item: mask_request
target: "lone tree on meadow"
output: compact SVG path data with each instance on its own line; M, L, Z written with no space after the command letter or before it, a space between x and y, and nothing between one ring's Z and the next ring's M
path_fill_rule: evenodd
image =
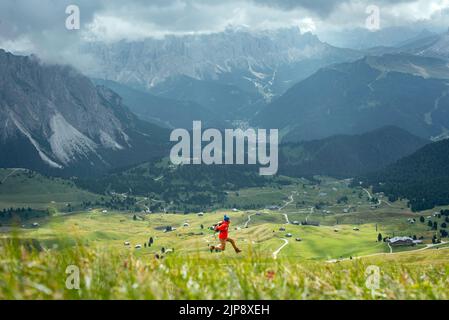
M382 234L380 232L378 235L377 241L378 239L378 242L382 242L383 238Z
M432 229L435 230L439 229L438 228L438 223L435 221L433 224L433 225Z

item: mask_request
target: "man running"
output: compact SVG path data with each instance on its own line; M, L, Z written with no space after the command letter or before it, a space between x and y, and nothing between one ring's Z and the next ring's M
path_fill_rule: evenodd
M230 242L233 247L236 253L240 253L241 251L236 245L235 241L232 239L228 237L228 232L230 223L230 219L229 216L225 215L223 221L217 225L214 229L215 232L219 232L219 236L220 244L217 246L211 246L210 249L211 252L216 251L225 251L226 247L226 242Z

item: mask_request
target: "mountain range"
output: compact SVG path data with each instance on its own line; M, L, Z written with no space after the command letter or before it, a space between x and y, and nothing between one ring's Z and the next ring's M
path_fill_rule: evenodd
M142 42L109 44L91 43L88 49L104 60L99 69L91 72L103 76L91 80L71 67L46 64L34 56L24 57L0 51L0 116L0 147L3 152L0 162L1 167L25 167L45 173L71 175L101 174L113 168L127 167L162 158L168 154L169 128L190 128L193 120L202 120L205 127L226 128L237 126L235 120L248 121L257 128L280 128L284 144L281 151L281 172L290 175L322 174L348 177L379 169L415 151L430 139L439 140L449 135L449 67L441 49L439 58L427 53L443 47L446 34L438 35L439 40L431 41L436 35L417 37L402 46L411 52L419 47L428 49L409 53L393 53L369 56L354 60L360 52L332 47L309 33L302 34L297 28L264 33L250 32L246 30L228 30L224 33L181 37L169 36L162 40L148 39ZM348 62L330 64L313 73L313 68L341 60ZM269 79L263 91L253 80L264 81ZM281 94L296 79L303 79ZM297 72L298 65L310 67ZM265 94L267 88L272 94L268 100ZM173 58L171 65L161 59Z
M339 47L351 48L363 51L370 51L374 48L399 48L409 43L433 36L438 34L434 31L431 31L422 26L394 26L390 27L385 27L379 30L372 30L365 28L357 28L346 30L342 30L330 31L320 35L320 38L324 41Z
M147 89L155 88L168 80L179 81L178 77L186 77L202 81L212 81L227 85L232 85L250 93L255 93L267 101L281 94L296 82L307 77L323 66L333 63L354 60L361 57L361 53L353 50L337 48L321 41L311 33L301 33L298 28L291 28L274 30L254 31L240 27L230 28L223 32L207 34L180 36L167 36L162 39L149 38L141 41L122 41L113 43L91 42L82 47L83 54L89 54L97 61L96 66L86 71L89 76L101 79L110 80L131 86Z
M285 141L295 141L319 139L337 134L358 134L388 125L397 126L425 139L432 138L436 139L446 136L449 126L449 97L448 64L441 59L402 54L388 54L381 56L368 56L353 62L332 65L321 69L313 75L295 85L282 96L264 108L253 120L254 125L266 128L280 128Z
M426 37L417 39L409 42L399 47L400 52L407 52L411 54L422 56L433 57L448 60L449 58L449 29L446 33L440 34L431 34Z
M89 75L114 83L114 89L122 95L131 109L143 119L168 127L185 127L195 118L215 127L236 126L243 121L258 127L281 128L285 141L319 139L336 134L358 134L388 125L399 126L420 137L439 139L448 135L448 124L441 119L446 101L446 83L449 69L446 60L449 53L447 34L438 34L427 31L406 30L409 39L399 42L401 30L392 29L393 36L384 31L375 33L378 38L374 44L397 44L358 51L334 47L320 40L312 33L302 33L296 28L258 32L242 28L229 28L224 32L209 34L181 36L168 36L162 39L148 39L132 42L121 41L113 43L91 42L84 46L83 51L95 57L98 62L97 67L88 71ZM125 92L118 84L140 92ZM154 96L171 100L157 100ZM424 91L424 95L419 97L419 91ZM144 92L152 95L145 98ZM173 118L173 111L179 116Z
M22 167L48 173L65 175L72 174L97 174L107 169L145 161L162 156L163 152L167 148L163 141L168 141L168 131L140 120L123 105L120 96L105 87L94 85L89 79L70 67L44 64L35 57L15 56L0 49L0 133L1 167Z

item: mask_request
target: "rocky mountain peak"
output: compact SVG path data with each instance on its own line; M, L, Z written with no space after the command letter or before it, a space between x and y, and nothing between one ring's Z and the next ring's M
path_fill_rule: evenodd
M0 128L0 144L5 145L18 141L29 146L42 162L48 167L60 169L64 169L86 160L92 164L96 162L109 165L108 161L103 157L103 152L113 152L132 148L132 142L127 132L129 125L135 119L121 103L121 98L108 89L97 87L87 78L71 67L44 64L34 57L15 56L2 50L0 54ZM22 150L14 150L13 154Z

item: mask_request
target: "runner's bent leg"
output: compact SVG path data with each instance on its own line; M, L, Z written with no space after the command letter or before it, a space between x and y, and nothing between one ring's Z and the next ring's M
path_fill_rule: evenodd
M241 251L237 246L234 240L230 238L228 238L227 241L230 242L234 249L237 253L241 252Z

